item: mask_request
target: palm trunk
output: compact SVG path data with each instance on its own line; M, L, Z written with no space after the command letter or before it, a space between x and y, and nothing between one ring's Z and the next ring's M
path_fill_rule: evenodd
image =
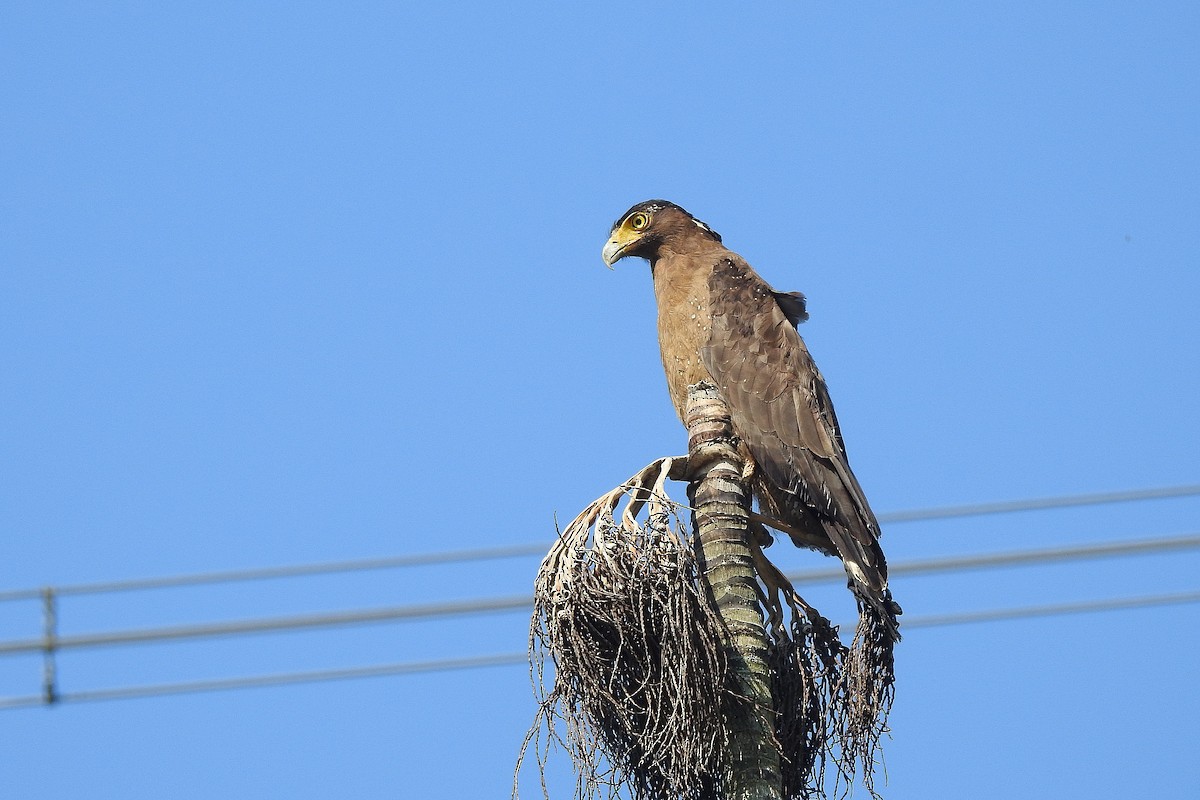
M737 683L737 690L749 703L730 703L726 711L729 727L729 741L727 785L731 787L727 800L781 800L780 756L775 739L770 667L767 658L768 645L747 530L750 495L742 477L743 463L735 448L728 409L711 384L702 383L689 387L686 421L689 440L689 464L693 466L689 489L700 546L703 572L726 631L724 646Z

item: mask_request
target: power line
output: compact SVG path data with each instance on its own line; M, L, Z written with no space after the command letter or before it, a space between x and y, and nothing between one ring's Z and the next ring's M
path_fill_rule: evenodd
M428 565L519 557L544 554L548 547L547 542L500 547L459 550L390 557L370 558L343 561L203 573L67 585L53 588L59 596L99 594L233 582L243 582ZM0 602L38 598L43 594L44 588L0 591Z
M88 702L131 699L169 695L232 690L377 677L394 676L508 665L527 662L528 653L510 653L431 661L394 663L361 667L272 674L267 675L114 688L57 694L55 702ZM39 695L0 699L0 710L46 705L45 698Z
M1200 590L1167 594L1103 600L1069 602L1020 608L977 611L919 617L905 623L905 629L937 627L966 624L975 624L1016 619L1138 609L1159 606L1190 604L1200 602Z
M363 678L405 675L518 664L527 662L528 653L508 653L454 659L386 664L363 667L287 673L246 677L80 691L57 694L55 702L89 702L130 699L203 692L223 691ZM919 617L906 621L905 629L940 627L967 624L978 624L1018 619L1120 611L1200 602L1200 590L1168 594L1041 605L1028 607L965 612ZM0 698L0 711L48 704L43 696Z
M1200 484L1185 485L1138 490L1132 490L1082 494L1014 501L1007 501L893 512L878 516L880 523L893 523L942 519L956 517L979 516L1028 511L1183 497L1200 495Z
M1188 534L1178 536L1015 551L1006 553L947 557L903 562L889 567L889 576L929 574L977 569L1059 562L1091 558L1120 557L1200 548L1200 534ZM844 578L845 570L840 567L789 573L788 578L797 584Z
M45 637L0 642L0 656L71 649L311 629L523 610L532 608L532 598L527 595L387 607L371 609L128 630L54 637L51 642ZM1007 567L1085 559L1168 552L1200 548L1200 533L1180 536L998 553L977 556L953 557L904 562L891 566L890 574L929 574L972 569ZM835 568L793 573L788 578L800 583L844 579L844 569Z
M540 555L545 553L549 543L540 542L490 548L480 548L390 557L370 558L334 562L236 570L66 585L53 588L58 596L84 595L233 582L240 582L487 560ZM880 523L900 523L997 514L1184 497L1200 495L1200 483L1175 486L966 505L948 506L885 513L878 516ZM46 589L38 588L0 591L0 602L41 598Z
M246 620L118 631L105 633L55 637L50 644L43 638L0 642L0 655L130 644L322 628L447 616L461 616L532 608L532 599L526 595L502 598L401 606L351 611Z

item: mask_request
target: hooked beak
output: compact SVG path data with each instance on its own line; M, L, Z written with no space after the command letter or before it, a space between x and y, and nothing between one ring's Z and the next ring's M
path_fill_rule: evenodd
M626 245L619 241L613 236L605 245L602 251L602 257L606 265L611 269L614 265L622 256L622 251Z
M611 269L615 263L626 255L628 250L642 240L642 235L632 231L626 226L622 226L613 232L610 238L603 248L602 256L606 264Z

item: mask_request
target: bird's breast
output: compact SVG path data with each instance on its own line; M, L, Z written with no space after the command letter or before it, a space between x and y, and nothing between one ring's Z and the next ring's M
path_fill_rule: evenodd
M682 421L684 415L688 386L710 378L700 356L701 349L707 345L711 329L711 320L708 277L711 269L697 269L673 259L673 263L660 260L655 266L654 281L658 313L658 331L661 354L670 396Z

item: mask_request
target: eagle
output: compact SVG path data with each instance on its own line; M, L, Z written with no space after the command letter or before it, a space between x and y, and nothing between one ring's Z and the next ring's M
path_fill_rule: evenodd
M795 544L841 559L860 610L860 627L878 658L890 663L891 645L899 639L897 615L901 612L888 589L886 560L879 543L880 527L849 464L840 428L823 378L796 327L808 318L805 296L798 292L776 292L742 257L727 248L717 232L679 206L664 200L649 200L634 205L613 224L602 254L609 268L624 257L641 257L649 262L656 299L658 337L669 394L682 421L690 385L710 381L728 408L739 449L746 462L750 487L768 524L788 534Z

